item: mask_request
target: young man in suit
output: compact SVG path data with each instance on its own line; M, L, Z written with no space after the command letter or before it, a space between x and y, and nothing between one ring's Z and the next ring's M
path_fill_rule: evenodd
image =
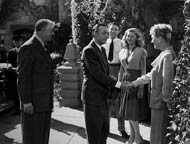
M112 22L110 24L109 22L108 29L109 37L107 40L106 44L103 45L104 49L105 47L107 58L108 58L108 62L110 70L110 74L118 78L118 74L120 67L119 53L122 48L122 40L118 38L117 38L119 31L119 27L116 23ZM118 129L122 137L127 139L129 136L125 130L125 122L123 117L119 115L120 101L119 92L117 89L113 89L109 99L109 104L110 114L110 118L113 110L114 111L116 115L118 122Z
M13 46L14 48L9 50L8 55L8 63L11 64L11 65L8 71L7 72L7 88L8 94L12 97L13 97L14 104L15 110L16 111L12 114L15 115L20 114L20 104L17 88L17 71L16 73L17 69L17 56L19 47L23 44L23 38L20 36L14 36L12 40Z
M54 66L51 58L45 47L45 42L50 41L54 33L55 23L48 19L41 19L36 22L33 36L27 41L23 44L18 53L18 90L21 101L22 126L23 138L23 144L48 144L50 128L51 114L53 107L53 83L54 85L53 77L54 69L53 71Z
M23 38L20 36L14 36L12 40L13 46L14 48L9 50L8 55L8 61L14 69L15 68L17 67L17 56L18 50L23 43Z
M81 58L82 62L83 72L84 75L82 87L82 100L84 108L85 124L86 124L87 138L88 144L106 144L107 137L109 133L109 114L108 105L107 101L109 93L109 87L125 88L125 83L122 83L118 81L111 76L109 74L109 68L105 50L101 45L106 43L106 41L108 37L108 33L107 26L103 24L96 24L93 28L93 38L92 40L83 50Z

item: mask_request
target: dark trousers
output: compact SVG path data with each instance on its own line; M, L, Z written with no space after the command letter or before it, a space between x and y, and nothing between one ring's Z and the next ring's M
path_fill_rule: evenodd
M13 99L14 103L14 106L16 111L20 111L20 104L17 88L17 75L16 71L12 70L10 70L6 72L6 79L7 77L6 85L7 93L8 97Z
M18 112L20 112L20 102L18 94L17 85L17 80L13 81L15 80L11 81L12 83L12 87L11 85L12 89L11 92L12 90L12 94L14 102L15 110Z
M120 104L120 98L117 98L113 100L110 100L108 104L109 110L109 120L112 116L112 112L115 112L115 115L117 119L118 123L118 130L121 131L125 131L125 120L123 116L119 114Z
M95 105L84 104L84 114L86 127L87 137L88 144L106 144L106 142L109 132L109 118L108 107L107 105L103 106L99 106Z
M119 116L120 103L121 99L120 101L121 98L119 96L119 92L116 90L114 90L112 94L112 98L109 100L109 104L110 116L109 115L110 119L112 115L112 112L115 112L118 122L118 130L120 131L124 131L125 129L125 120L120 114ZM120 68L120 64L109 64L110 72L110 74L116 77L117 79L118 77L118 73Z
M48 144L49 142L50 125L51 121L51 112L38 112L40 113L34 112L36 113L32 114L33 115L27 114L22 111L22 128L23 140L23 144Z

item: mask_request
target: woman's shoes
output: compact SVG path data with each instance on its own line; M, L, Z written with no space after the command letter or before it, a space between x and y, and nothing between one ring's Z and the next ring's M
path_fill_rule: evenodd
M128 140L126 143L127 144L133 144L133 141Z
M130 138L129 137L129 136L125 130L121 131L120 132L121 136L126 139Z
M129 137L128 142L127 140L126 144L133 144L134 140L134 136L133 138L131 137Z
M143 144L143 139L141 135L140 138L135 140L134 141L132 144Z

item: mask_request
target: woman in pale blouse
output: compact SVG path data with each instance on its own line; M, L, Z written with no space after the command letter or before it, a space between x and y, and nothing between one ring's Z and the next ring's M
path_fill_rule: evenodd
M120 61L121 65L120 70L118 76L118 80L121 81L132 81L139 77L140 76L145 74L146 72L146 52L144 48L142 48L144 44L141 33L140 32L137 28L131 28L127 30L126 31L122 40L124 44L124 48L120 51L119 56ZM143 85L126 91L121 90L121 95L120 114L126 119L124 120L129 120L130 128L130 136L128 141L126 142L129 144L139 144L142 142L142 138L139 129L139 121L145 119L146 117L146 104L145 99L143 96Z
M169 142L166 136L167 132L167 128L169 124L169 114L168 110L167 103L170 98L172 94L172 85L174 74L174 69L173 64L172 62L175 57L175 54L171 45L170 44L172 29L170 25L164 24L157 24L153 26L152 26L150 30L150 34L152 39L152 43L154 44L154 48L157 49L161 50L161 52L159 56L152 62L152 68L151 72L147 74L142 76L136 80L131 83L131 86L136 86L147 83L151 81L151 95L150 99L151 115L151 127L150 144L168 144Z

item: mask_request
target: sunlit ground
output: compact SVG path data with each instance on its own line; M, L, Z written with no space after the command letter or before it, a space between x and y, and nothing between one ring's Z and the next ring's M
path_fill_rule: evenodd
M84 121L83 112L80 110L64 107L60 108L56 107L55 110L52 115L52 121L50 133L50 140L49 144L86 144L85 125ZM21 132L20 117L18 116L13 116L10 114L2 114L4 115L0 115L0 144L22 144ZM126 142L126 140L120 137L119 133L117 129L117 119L113 118L111 120L110 134L107 141L107 144L122 144ZM143 125L140 125L140 130L144 140L148 143L150 134L150 127L147 127ZM125 121L126 129L129 133L129 125L127 121Z

